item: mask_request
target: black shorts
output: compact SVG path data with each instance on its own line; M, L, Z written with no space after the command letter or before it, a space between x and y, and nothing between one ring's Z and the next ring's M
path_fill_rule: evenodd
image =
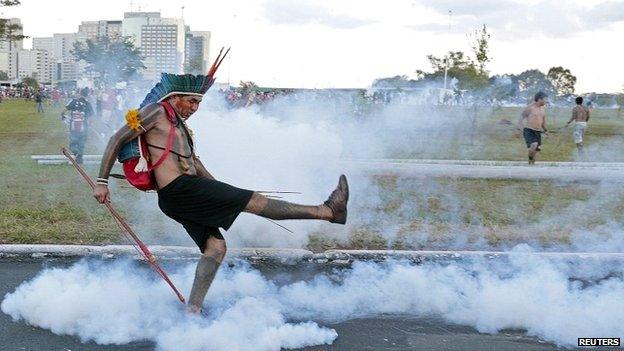
M542 132L527 128L523 128L523 135L528 149L529 148L530 148L532 143L538 143L538 148L541 144L541 133Z
M191 175L181 175L163 188L158 191L158 203L161 211L169 217L182 224L185 229L203 253L206 241L211 236L224 240L218 227L228 230L234 221L245 208L253 195L253 191L241 189L218 181Z

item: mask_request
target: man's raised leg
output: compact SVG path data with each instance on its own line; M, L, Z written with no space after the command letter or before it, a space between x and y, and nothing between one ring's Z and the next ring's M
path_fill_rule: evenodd
M218 239L214 237L209 237L206 243L205 249L197 265L195 276L191 292L189 298L187 310L192 313L199 313L201 312L204 299L220 265L224 258L227 250L225 240Z
M292 219L319 219L342 224L346 223L347 211L347 205L349 194L347 181L345 176L341 175L338 185L329 197L324 203L316 206L301 205L269 198L259 193L254 193L251 199L247 205L245 211L264 217L277 220Z

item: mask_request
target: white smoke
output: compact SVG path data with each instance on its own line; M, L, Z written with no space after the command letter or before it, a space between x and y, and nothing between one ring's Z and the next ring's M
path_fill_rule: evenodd
M286 221L280 223L296 232L292 234L259 217L243 213L225 235L230 247L306 247L310 234L317 234L347 244L353 232L361 230L381 235L390 247L402 233L409 233L403 242L410 248L441 249L506 249L523 242L549 250L587 250L572 243L551 245L540 241L540 228L566 228L576 223L577 227L569 232L593 232L578 223L585 213L605 207L612 207L619 193L611 184L578 184L574 187L594 193L591 198L573 203L555 213L549 212L523 220L520 204L511 203L500 210L506 217L518 220L526 230L517 230L509 237L493 243L488 242L490 228L482 224L488 220L462 200L460 191L447 181L399 179L394 188L381 189L374 179L349 169L346 159L393 157L473 157L480 149L479 145L471 145L472 117L482 120L492 110L430 105L373 105L361 115L357 115L358 103L354 93L334 93L319 92L288 95L263 105L231 110L226 107L221 94L207 94L200 110L188 121L194 132L197 150L204 164L217 179L238 187L257 190L297 191L303 194L274 194L288 201L305 204L318 204L324 201L335 186L339 174L347 173L351 189L348 226L333 225L317 221ZM154 195L146 195L131 201L143 204L133 222L152 243L194 245L182 227L160 213ZM432 214L426 203L419 203L407 196L414 191L440 202L441 210L424 218L417 218L419 209ZM388 202L397 202L399 206L390 210L383 209ZM420 228L408 228L415 218L421 222ZM464 225L466 216L472 219L469 226ZM621 236L613 234L614 241Z
M110 264L82 261L66 269L47 269L6 296L1 305L2 311L15 319L62 334L75 335L83 341L92 340L101 344L120 344L142 340L153 340L161 350L275 350L333 343L337 336L335 331L317 324L388 313L422 317L437 316L448 322L472 326L481 332L492 333L508 328L523 329L527 334L565 346L575 346L577 337L596 336L624 337L624 301L620 298L624 292L624 280L619 273L623 265L594 261L568 261L540 258L527 254L513 257L507 262L480 260L442 264L428 263L417 266L402 262L377 263L355 263L351 270L336 271L332 275L318 274L313 279L277 285L243 263L223 268L218 274L205 303L209 315L205 318L188 316L165 284L134 264L117 262ZM189 291L195 264L189 264L175 271L171 278L185 291Z

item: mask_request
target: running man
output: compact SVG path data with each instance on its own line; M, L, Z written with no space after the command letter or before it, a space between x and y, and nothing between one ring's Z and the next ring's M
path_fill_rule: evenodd
M529 165L535 164L537 152L540 151L541 141L541 133L547 133L546 125L545 106L547 102L547 95L543 92L540 91L534 95L534 102L528 105L523 111L518 122L518 128L523 131L523 135L528 149L528 161Z
M349 192L346 177L341 174L337 187L323 204L312 206L301 205L273 199L253 191L238 188L216 180L195 154L192 139L185 123L198 109L204 95L214 81L213 75L179 75L163 73L161 82L157 84L141 103L139 113L140 127L134 128L130 125L124 125L111 138L103 154L99 176L93 196L101 203L109 200L108 178L122 145L142 134L149 148L149 160L159 160L168 142L169 128L175 128L171 151L162 163L152 171L158 188L158 204L163 213L181 224L197 245L202 254L197 266L194 281L188 302L187 310L192 313L200 313L208 290L226 253L226 241L218 228L228 230L240 213L245 212L276 220L295 219L317 219L342 224L346 223ZM169 106L174 109L176 123L171 123L166 112Z
M579 96L575 99L576 105L572 111L572 115L570 119L566 124L566 126L570 125L573 121L575 124L573 135L574 141L577 147L578 152L579 156L583 154L583 147L584 135L587 128L587 123L590 117L590 112L588 108L583 106L583 98Z
M91 105L87 100L89 92L88 88L83 88L80 92L80 96L75 98L66 106L65 111L61 114L62 118L69 126L69 148L76 157L76 161L78 164L82 164L85 145L87 140L87 132L90 122L90 120L93 115L93 109Z

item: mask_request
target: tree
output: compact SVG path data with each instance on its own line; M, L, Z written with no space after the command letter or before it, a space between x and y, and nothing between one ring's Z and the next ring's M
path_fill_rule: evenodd
M7 72L3 71L0 71L0 81L7 80L9 79Z
M523 72L516 76L512 76L517 83L518 89L523 96L529 97L539 91L543 91L547 94L551 95L556 91L553 85L544 73L536 69L532 69Z
M35 79L31 77L26 77L22 79L22 84L32 88L34 89L38 89L39 88L39 84L36 79Z
M20 40L27 38L28 37L20 34L16 34L22 27L17 24L13 24L9 23L9 19L0 18L0 41L8 41L10 42ZM20 0L0 0L0 7L7 6L16 6L20 4Z
M105 36L92 40L88 40L85 42L75 42L72 54L79 60L84 60L87 64L86 71L95 75L100 82L109 85L117 82L130 80L138 74L139 70L146 68L142 62L143 58L138 50L134 45L130 37L117 37L111 38Z
M378 88L393 88L393 89L409 87L414 81L408 79L408 77L404 75L401 76L397 75L398 76L383 78L375 79L372 86Z
M503 100L516 97L518 94L518 86L517 77L509 74L505 74L503 75L497 75L490 77L489 82L489 95L494 99L499 100Z
M481 71L475 64L473 60L468 57L461 51L450 52L443 57L437 57L429 54L427 57L434 71L433 73L426 73L418 70L417 73L422 74L425 80L439 81L443 79L446 67L448 62L448 69L447 74L449 78L456 78L458 81L458 89L479 89L485 87L488 83L488 76L487 72Z
M573 75L569 69L565 69L560 66L550 68L547 74L547 78L551 83L554 87L555 91L558 96L573 94L575 89L574 87L578 79Z
M469 67L474 64L463 52L459 51L452 52L452 51L443 57L436 57L432 55L428 55L427 57L435 73L441 72L443 73L448 64L449 69L453 68L458 69L465 69Z
M492 59L489 53L489 40L491 36L488 32L485 23L482 28L475 30L473 34L474 40L472 48L477 64L480 73L486 73L486 64L492 60Z

